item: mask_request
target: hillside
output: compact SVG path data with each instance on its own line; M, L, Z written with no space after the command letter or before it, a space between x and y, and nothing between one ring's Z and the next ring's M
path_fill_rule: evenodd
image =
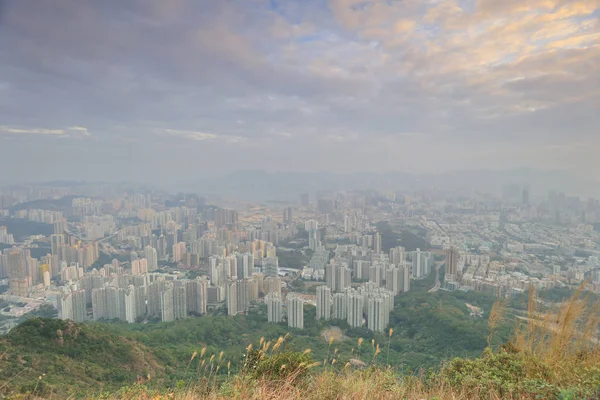
M515 319L505 303L493 303L491 298L476 293L414 292L399 297L391 319L391 329L384 334L374 334L364 329L350 329L344 321L316 321L314 307L305 307L305 330L290 329L284 324L267 324L263 309L256 308L246 315L193 318L171 323L128 324L122 323L96 323L78 324L52 319L32 319L21 324L0 340L0 397L29 393L54 398L104 396L111 398L153 398L159 395L189 399L208 393L214 398L246 397L251 398L363 398L372 383L389 393L380 398L460 398L464 399L513 398L526 394L525 398L598 398L594 397L557 397L559 393L591 393L600 387L600 355L597 347L598 305L582 299L582 292L576 292L568 303L553 315L545 309L542 320L534 300L519 315L527 315L528 324L515 328ZM342 336L330 341L323 338L323 331L339 326ZM483 317L471 316L466 302L483 310ZM500 395L491 397L481 387L496 391ZM293 387L283 394L281 383ZM289 378L287 371L297 369ZM255 364L264 359L265 364Z
M44 396L67 397L72 394L80 396L90 393L97 393L101 390L115 390L121 386L135 382L138 377L152 376L159 380L164 374L163 369L146 347L139 343L115 335L99 326L90 326L54 319L33 318L21 324L0 340L0 395L33 392Z
M16 241L21 241L32 235L41 235L48 236L53 233L53 225L39 222L32 221L22 218L0 218L0 226L7 226L8 232L14 235Z
M9 349L4 361L11 368L1 368L0 380L9 378L26 367L36 366L21 373L5 387L13 391L26 391L36 386L31 379L45 373L44 384L64 393L84 387L88 390L103 388L109 389L134 382L138 376L146 376L148 370L153 377L152 382L174 386L179 381L194 378L195 370L189 368L189 356L203 347L208 354L220 354L223 350L223 358L231 362L230 371L237 374L243 363L242 355L249 344L259 342L261 338L272 340L288 335L286 346L293 351L310 348L314 359L323 359L335 351L338 362L342 365L356 357L356 342L360 339L366 342L388 343L388 335L372 333L365 328L351 330L345 320L316 321L314 306L305 306L305 330L289 329L286 324L268 324L263 304L252 308L248 314L231 317L216 315L167 323L130 324L109 322L74 325L78 333L75 338L65 333L70 331L63 321L33 319L12 330L9 335L0 340L0 354ZM381 365L388 363L404 369L416 371L422 368L439 367L441 361L455 356L478 357L486 346L489 332L486 319L493 304L493 298L475 293L426 292L418 290L398 297L396 307L391 316L391 326L394 330L385 359L376 360ZM343 333L342 340L329 344L322 333L332 327L339 327ZM484 318L470 317L466 302L483 307ZM63 331L63 345L56 346L56 333L59 329ZM63 361L73 373L67 374L55 366ZM429 288L432 282L424 281L417 283ZM16 355L21 355L29 364L22 364ZM36 343L34 353L26 343ZM508 338L508 333L503 333L502 341ZM142 351L145 357L138 357Z

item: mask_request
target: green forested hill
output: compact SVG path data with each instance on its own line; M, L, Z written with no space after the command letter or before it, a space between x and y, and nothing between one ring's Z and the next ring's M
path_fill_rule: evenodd
M4 354L0 368L0 382L7 382L0 391L48 393L65 394L75 391L79 393L113 389L136 381L137 377L152 376L149 385L174 386L181 380L187 381L195 376L196 369L190 362L191 355L205 348L208 355L223 353L223 359L231 362L231 373L238 372L246 349L250 343L258 343L261 337L271 341L290 333L286 346L295 351L310 349L315 360L323 359L335 352L338 365L342 366L352 358L371 361L374 350L373 343L385 349L385 357L379 356L378 361L406 371L439 367L441 361L456 356L476 357L480 355L487 343L488 330L486 319L494 299L477 293L430 293L418 291L398 296L397 305L391 316L392 338L385 334L375 334L365 329L350 329L345 321L316 321L314 307L305 306L305 330L289 329L286 324L267 324L264 306L255 306L247 315L192 318L171 323L128 324L124 323L93 323L79 324L51 319L33 319L25 322L0 339L0 354ZM323 330L336 325L344 332L345 338L330 345L322 336ZM484 318L470 317L465 301L485 309ZM499 333L498 341L505 340L508 335L506 330ZM359 337L365 341L359 350L357 344Z
M164 378L164 371L151 352L142 344L116 335L109 329L96 325L84 325L56 319L47 319L33 318L21 324L4 337L0 338L0 396L26 392L47 396L67 397L72 394L79 396L96 393L103 389L112 390L135 381L138 376L144 377L151 375L157 380Z

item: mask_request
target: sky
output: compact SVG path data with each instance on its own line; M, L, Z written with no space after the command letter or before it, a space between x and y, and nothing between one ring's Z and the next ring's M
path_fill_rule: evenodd
M0 164L4 179L35 181L58 179L163 181L191 179L245 169L276 171L394 171L430 173L464 169L529 167L566 170L584 177L595 177L600 161L600 0L191 0L0 0Z

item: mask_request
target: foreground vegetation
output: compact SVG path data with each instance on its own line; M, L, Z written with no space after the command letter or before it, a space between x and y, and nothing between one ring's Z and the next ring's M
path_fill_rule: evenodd
M376 359L386 353L385 345L381 346L372 341L370 346L361 339L356 342L355 352L357 359L350 360L340 369L335 369L337 352L330 352L323 361L312 362L310 348L301 353L285 349L285 336L272 343L261 338L257 350L250 344L246 350L246 358L240 373L220 383L213 379L213 372L221 367L221 354L217 360L212 356L207 361L205 352L193 353L190 364L197 358L198 375L189 385L182 381L173 391L152 391L142 384L125 388L107 397L144 399L158 397L187 399L198 398L226 399L233 398L256 399L346 399L365 398L388 399L566 399L600 399L600 347L598 343L598 326L600 322L600 302L591 303L578 291L570 300L553 310L540 310L535 294L531 290L528 297L527 322L517 326L513 340L494 350L492 343L496 329L505 316L506 304L501 302L496 303L490 313L488 346L481 356L473 359L455 358L443 364L439 371L429 370L407 375L389 365L383 367L376 365ZM371 358L366 367L358 366L360 351L364 345L363 359ZM391 328L388 334L388 348L394 333Z
M363 398L377 392L381 398L532 398L595 399L600 397L600 356L597 339L599 307L579 291L558 309L551 310L530 292L525 312L510 315L507 302L491 304L489 299L471 294L417 292L400 297L392 318L392 328L384 335L349 329L341 320L337 323L348 336L342 341L325 340L319 334L327 325L314 320L314 309L307 312L311 329L289 331L285 325L264 324L262 312L253 312L246 316L198 318L167 324L75 324L69 321L38 318L26 321L0 340L0 396L141 398L164 396L183 398ZM487 318L474 319L465 314L462 296L484 308ZM506 340L507 327L516 325L511 341Z

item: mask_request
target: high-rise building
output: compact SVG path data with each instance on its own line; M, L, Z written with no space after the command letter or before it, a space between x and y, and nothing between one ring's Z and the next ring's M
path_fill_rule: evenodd
M187 302L186 287L183 285L177 285L173 287L173 315L175 320L186 319L188 314L187 307Z
M411 252L412 262L412 278L422 278L428 276L431 271L433 264L433 257L432 253L428 252L422 252L418 247L416 251Z
M237 297L237 285L236 281L230 280L225 285L226 296L227 310L228 315L233 316L239 313L237 308L238 304Z
M144 255L147 261L148 265L147 264L148 270L149 271L153 271L157 269L158 267L158 260L157 253L156 249L150 246L146 246L144 249Z
M336 280L336 285L335 292L343 292L347 288L351 287L351 277L352 271L345 263L337 270L338 276Z
M273 322L278 323L282 321L282 301L280 293L270 293L265 296L265 302L267 306L267 312L268 322Z
M333 259L326 267L326 286L330 288L334 292L337 286L336 280L338 276L339 275L337 271L338 267Z
M277 277L279 273L278 257L267 257L262 260L263 264L263 272L266 277Z
M162 322L169 322L175 320L174 299L174 292L172 286L164 291L160 294L161 310L161 318Z
M284 208L282 212L283 214L283 224L286 225L291 225L293 221L292 208L293 207L286 207L288 208Z
M62 219L58 220L53 223L53 230L54 234L62 234L66 232L67 228L67 224L66 220Z
M71 291L62 294L58 301L58 306L59 318L65 320L73 320L73 304L72 306L73 299Z
M529 185L524 185L522 191L522 195L521 202L523 206L527 206L529 205L530 195L530 190Z
M369 268L369 282L371 282L377 286L378 288L382 283L382 281L385 273L383 265L378 263L379 262L374 262Z
M51 248L52 255L58 255L60 247L65 245L65 235L61 233L62 234L53 234L50 236Z
M272 293L277 293L281 294L281 279L277 277L265 277L264 280L263 284L264 288L264 292L265 294Z
M390 258L390 263L399 266L399 265L404 263L406 257L405 255L405 251L404 247L398 247L390 249L389 260Z
M319 319L329 320L331 316L331 289L326 286L318 286L316 289L317 303L316 314L316 318Z
M75 287L70 288L66 288L65 291L59 299L58 303L59 313L59 317L64 320L68 319L77 322L83 322L86 318L86 314L85 291L82 289L78 289Z
M317 249L321 247L319 230L318 226L318 222L314 220L309 220L305 222L305 229L308 233L309 247L312 251L316 251Z
M249 300L248 292L249 292L249 279L242 279L237 281L236 282L236 292L237 290L236 298L237 304L236 308L238 313L244 313L248 310L250 301Z
M235 254L237 261L237 275L238 279L244 279L249 278L252 276L254 265L254 258L251 252L245 253L237 253Z
M167 283L163 280L159 280L148 283L146 290L147 292L147 311L149 316L158 316L162 315L161 308L161 296L163 291L167 289Z
M343 292L346 288L350 287L351 283L352 270L349 268L347 263L339 263L333 260L326 267L326 284L332 291L337 292Z
M178 242L172 246L172 252L173 262L180 262L182 261L183 255L186 251L186 246L185 242Z
M126 289L121 289L124 290L124 294L123 301L124 299L125 316L125 320L130 323L134 323L137 319L139 310L137 304L138 298L136 295L136 289L132 284Z
M446 272L445 279L447 281L455 281L458 276L458 267L460 255L456 248L452 247L446 251L445 260L445 274Z
M337 293L333 295L333 304L332 319L340 319L342 320L347 319L347 297L346 293Z
M394 294L398 294L402 291L401 284L401 272L399 268L394 267L386 270L386 286L385 284L386 289L394 293Z
M362 326L363 322L363 296L354 290L350 290L347 294L347 300L346 304L347 314L347 320L348 324L352 327L358 327Z
M322 214L333 214L333 213L335 209L335 203L333 199L329 198L319 198L317 202L317 207L318 211Z
M186 294L187 312L202 315L206 313L207 291L209 284L207 280L203 277L199 277L194 280L184 280L183 283L186 289Z
M147 273L148 271L148 266L147 259L143 258L142 259L138 259L131 261L131 274L134 275L142 275Z
M374 244L374 251L376 254L380 254L382 250L382 238L378 231L375 235Z
M299 297L293 293L289 293L286 298L286 309L288 324L288 326L292 328L303 329L304 325L304 308L303 310L304 303L303 299Z
M96 321L103 318L106 318L107 314L106 303L106 288L102 287L100 288L96 288L92 289L92 307L93 319Z
M0 226L0 243L3 243L11 245L14 244L14 237L12 234L8 233L8 228L5 226Z
M8 253L7 258L9 282L9 288L12 295L22 297L28 297L29 280L27 274L26 261L21 251L12 251Z
M375 295L369 297L368 302L368 310L367 314L368 324L368 329L377 332L384 332L384 330L388 324L389 316L389 308L388 304L386 300L383 296Z
M408 292L410 289L410 267L408 264L404 263L398 267L400 271L400 290L403 292Z

